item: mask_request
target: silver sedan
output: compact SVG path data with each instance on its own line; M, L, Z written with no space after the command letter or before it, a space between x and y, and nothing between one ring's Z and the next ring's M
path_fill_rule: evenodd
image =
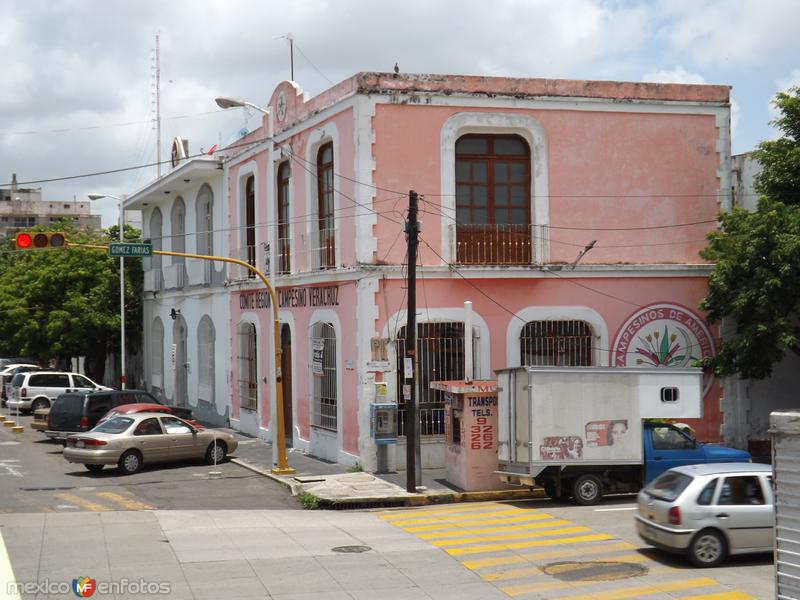
M69 436L63 454L64 458L71 463L82 463L89 471L101 471L105 465L116 465L123 474L133 474L140 470L143 464L204 458L208 463L219 463L224 461L229 453L234 452L238 444L234 436L227 432L210 429L198 429L183 419L161 413L140 413L113 417L86 433Z

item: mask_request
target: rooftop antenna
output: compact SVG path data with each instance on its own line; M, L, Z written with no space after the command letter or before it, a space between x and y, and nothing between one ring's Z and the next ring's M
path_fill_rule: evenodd
M154 84L153 84L155 100L154 99L155 115L154 121L156 132L157 156L157 176L161 177L161 122L160 99L160 64L159 41L159 31L155 36L155 43L153 63L153 68Z
M285 35L279 36L273 39L284 39L288 41L290 50L290 80L294 82L294 72L293 49L293 36L291 32L290 32Z

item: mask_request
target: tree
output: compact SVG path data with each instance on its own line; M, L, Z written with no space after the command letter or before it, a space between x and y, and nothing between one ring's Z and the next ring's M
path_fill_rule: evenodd
M736 325L733 334L722 341L718 356L709 361L719 375L738 374L742 377L761 379L770 376L774 364L782 360L788 351L800 355L800 88L793 88L788 92L779 92L774 103L782 115L773 122L785 135L778 140L761 142L754 155L763 168L756 179L756 191L763 195L754 213L738 208L719 215L721 230L709 234L709 245L701 253L702 257L716 264L709 280L709 292L700 304L711 323L730 317Z
M119 283L119 262L101 250L70 247L59 250L17 250L12 239L0 255L0 355L15 356L29 356L45 363L49 359L66 359L77 356L87 356L88 375L101 379L107 352L119 353L120 340ZM126 265L126 333L130 330L126 346L138 347L141 333L141 260L127 260ZM89 232L77 230L65 221L36 229L65 231L70 242L105 244L113 240L107 232ZM126 237L138 237L138 231L126 228Z

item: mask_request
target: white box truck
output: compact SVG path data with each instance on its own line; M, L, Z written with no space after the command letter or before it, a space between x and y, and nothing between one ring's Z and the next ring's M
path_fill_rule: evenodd
M551 498L565 499L571 497L580 504L596 504L606 492L634 492L665 470L680 465L713 462L749 461L749 453L720 446L698 443L688 432L665 421L648 420L702 418L703 379L701 369L579 367L516 367L498 370L498 473L502 481L516 485L542 486Z
M800 412L778 411L770 414L770 432L772 452L773 480L775 503L775 597L782 600L800 600Z

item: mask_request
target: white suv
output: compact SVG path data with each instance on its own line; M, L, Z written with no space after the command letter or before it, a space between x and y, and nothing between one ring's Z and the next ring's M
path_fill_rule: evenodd
M33 411L44 408L49 408L53 402L61 393L112 389L107 387L99 385L83 375L75 373L52 371L34 371L30 372L17 373L12 379L7 401L7 407L12 410L20 410Z

